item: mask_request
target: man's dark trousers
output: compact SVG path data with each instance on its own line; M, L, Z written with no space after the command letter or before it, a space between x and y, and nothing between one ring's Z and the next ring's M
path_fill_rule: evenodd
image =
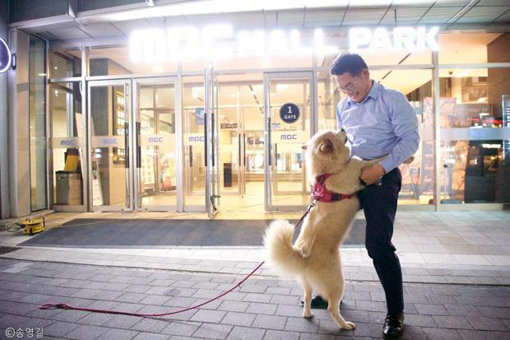
M400 170L397 168L388 173L382 178L380 186L374 184L368 186L359 193L359 197L361 205L364 210L366 221L366 238L365 245L369 256L372 258L374 266L385 291L388 313L395 315L402 312L404 308L403 294L402 273L400 263L398 257L395 252L396 249L391 241L393 233L395 217L399 192L401 188L401 183L402 179Z

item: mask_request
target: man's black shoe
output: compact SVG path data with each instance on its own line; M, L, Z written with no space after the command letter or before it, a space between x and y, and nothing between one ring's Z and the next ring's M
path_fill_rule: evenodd
M404 313L400 313L395 315L388 314L385 320L383 328L383 334L385 339L396 339L401 336L404 325Z
M312 297L311 304L311 308L314 309L327 309L328 305L328 301L323 299L320 295L315 295ZM300 302L301 305L304 305L304 299L301 299Z

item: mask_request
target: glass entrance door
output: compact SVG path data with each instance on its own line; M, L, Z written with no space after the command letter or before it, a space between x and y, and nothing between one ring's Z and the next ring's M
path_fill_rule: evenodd
M265 149L266 153L266 169L265 173L266 179L266 210L294 210L302 207L309 203L310 191L308 185L303 147L310 137L312 129L312 112L314 100L312 82L314 76L310 73L290 73L278 74L266 74L264 78L265 94L265 132L267 144Z
M88 83L88 113L87 126L90 155L88 163L90 177L89 184L89 205L92 211L113 211L132 210L132 193L129 152L130 148L130 104L131 100L130 93L130 80L113 80L111 81L93 81Z
M135 157L136 161L135 178L135 184L136 210L155 211L177 211L178 192L180 192L182 180L178 170L179 158L178 138L176 133L179 129L180 123L176 114L176 81L171 78L153 79L134 80L134 107L136 139L135 144Z

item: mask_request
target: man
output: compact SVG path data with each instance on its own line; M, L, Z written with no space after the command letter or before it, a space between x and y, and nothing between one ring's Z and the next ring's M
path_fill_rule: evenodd
M383 326L383 333L386 338L398 338L402 333L404 317L404 309L402 275L400 263L391 240L393 232L398 196L401 186L401 176L398 166L417 151L419 140L417 116L404 95L396 90L388 89L372 80L366 62L358 54L345 54L336 58L331 67L331 73L336 79L339 90L347 94L346 98L338 104L336 113L338 128L346 130L351 146L351 154L367 160L387 155L385 159L373 166L362 171L360 179L367 187L358 194L366 219L366 238L365 245L385 292L388 313ZM312 301L312 307L323 308L328 305L318 294Z

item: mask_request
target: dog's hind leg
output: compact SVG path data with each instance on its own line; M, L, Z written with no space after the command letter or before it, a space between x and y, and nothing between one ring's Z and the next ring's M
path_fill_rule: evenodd
M334 320L341 329L343 329L350 330L355 329L356 325L352 322L346 321L341 315L339 311L340 304L341 300L341 296L334 294L333 294L329 297L328 302L328 311Z
M304 296L303 313L303 317L307 319L312 319L314 316L312 312L311 311L312 289L311 285L305 280L307 279L302 278L302 283L304 291Z

